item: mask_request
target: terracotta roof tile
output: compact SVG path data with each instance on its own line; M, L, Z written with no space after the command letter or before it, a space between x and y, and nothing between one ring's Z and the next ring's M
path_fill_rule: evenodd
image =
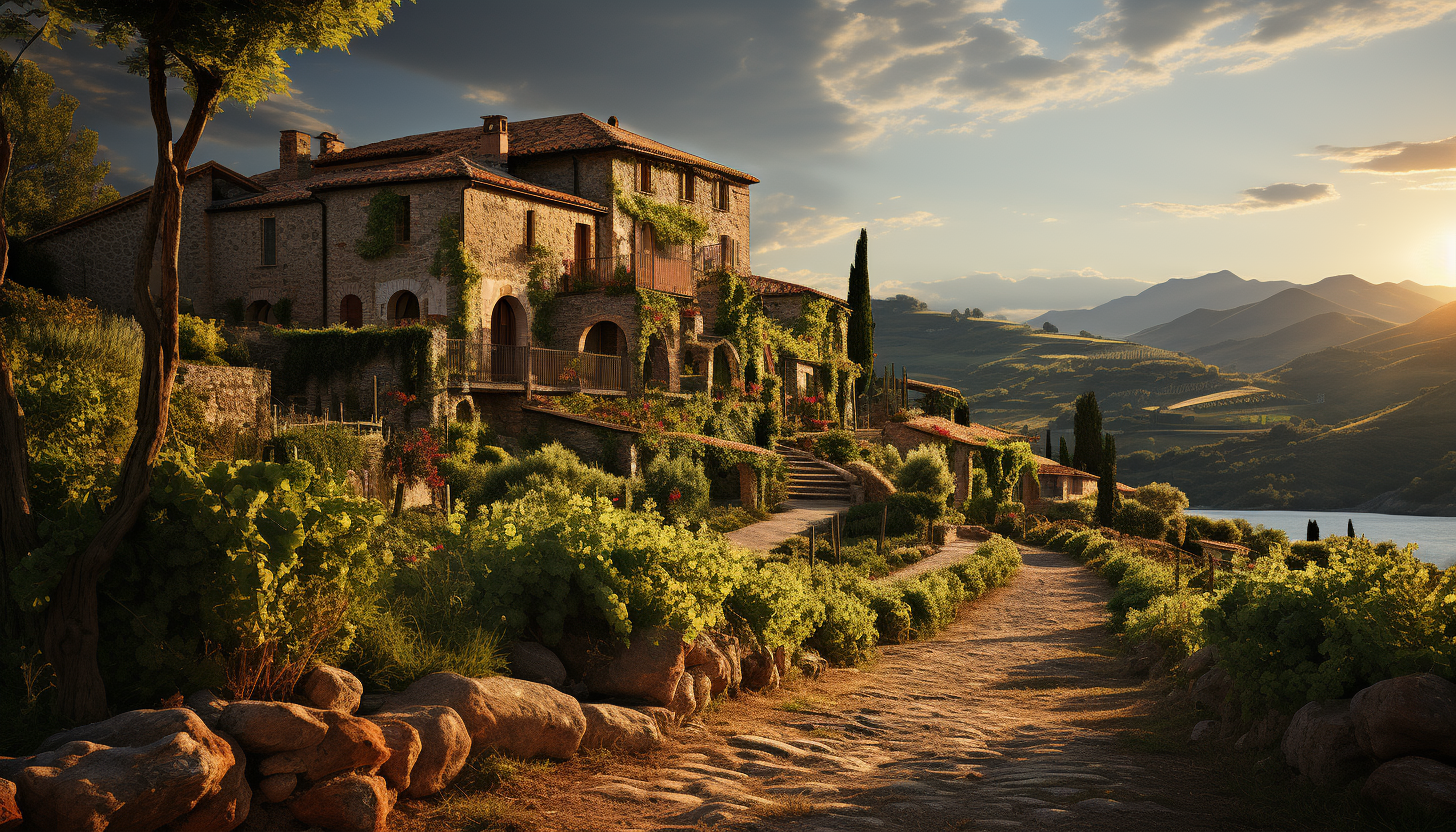
M366 168L352 168L330 172L325 169L308 179L275 184L264 193L216 205L213 210L243 209L308 200L316 191L404 182L449 179L468 179L477 183L577 206L598 213L604 213L606 209L595 202L530 183L490 170L459 156L442 156Z
M848 307L847 302L839 298L808 286L750 274L743 277L746 284L750 289L762 295L783 295L812 294L832 301L842 306Z
M1033 455L1038 462L1038 475L1065 476L1096 480L1097 476L1077 469L1062 465L1055 461L1039 455Z
M979 447L987 445L990 441L1019 440L1025 441L1029 438L979 424L961 425L942 417L922 416L909 420L905 425L920 432L953 440Z
M622 148L701 168L751 184L760 181L751 175L680 150L616 126L609 125L583 113L564 115L520 121L508 124L510 156L528 156L555 153ZM423 156L466 153L475 146L481 133L480 126L413 135L366 144L315 159L318 168L400 156Z

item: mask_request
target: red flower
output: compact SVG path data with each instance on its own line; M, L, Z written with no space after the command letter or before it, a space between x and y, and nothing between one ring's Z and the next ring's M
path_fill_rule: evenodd
M441 544L436 544L433 548L434 551L443 551L445 547L443 543L439 543Z
M406 555L404 559L406 562L412 564L417 562L417 557L414 555Z
M672 502L676 502L680 500L682 495L679 489L674 488L669 495L669 500Z

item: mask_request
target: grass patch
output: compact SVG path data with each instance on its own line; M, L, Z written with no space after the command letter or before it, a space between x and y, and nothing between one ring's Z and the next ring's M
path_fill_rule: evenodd
M823 698L811 695L792 697L778 704L778 709L791 713L801 713L822 711L831 704Z
M761 509L750 510L738 505L718 505L710 508L708 519L708 528L720 533L727 533L770 518L771 512Z
M805 817L820 812L818 805L808 798L803 796L785 796L772 804L761 806L756 813L760 818L781 820Z

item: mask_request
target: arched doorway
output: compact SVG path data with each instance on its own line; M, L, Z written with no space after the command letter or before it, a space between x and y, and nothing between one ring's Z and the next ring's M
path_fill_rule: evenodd
M720 344L715 347L713 354L713 372L712 385L715 390L736 387L741 389L742 384L737 372L738 370L736 356L730 357L730 352L726 345Z
M588 353L599 355L620 356L625 354L626 339L621 327L611 321L599 321L591 326L588 330L583 341L582 350Z
M517 313L514 298L502 297L497 302L492 311L490 323L490 361L492 379L496 381L509 382L524 380L525 361L519 342Z
M349 294L342 298L340 306L340 322L348 327L357 329L362 326L362 301L357 295Z
M457 404L456 411L456 422L475 422L475 413L472 401L468 399L463 399Z
M591 325L580 340L580 349L584 354L582 362L582 383L584 387L605 390L626 390L625 357L627 345L625 332L614 321L602 320Z
M400 290L390 300L388 306L390 320L397 324L419 321L420 316L420 305L417 297L414 293L407 290Z
M244 322L247 324L274 323L272 312L272 305L267 301L261 299L253 302L246 308Z

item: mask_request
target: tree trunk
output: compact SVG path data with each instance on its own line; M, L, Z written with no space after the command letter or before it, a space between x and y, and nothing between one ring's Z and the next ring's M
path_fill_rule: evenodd
M57 675L58 708L64 719L86 723L104 718L108 710L105 688L97 662L99 639L97 587L126 535L131 531L149 499L153 465L165 438L171 391L176 376L178 343L178 256L180 240L180 203L188 160L216 103L221 85L216 77L195 73L197 89L188 123L174 146L166 98L165 53L155 41L148 46L148 80L151 110L157 134L158 162L141 243L134 264L133 285L136 316L144 333L143 361L136 414L137 429L122 464L113 502L107 507L100 530L81 553L71 558L49 604L43 640L45 652ZM161 294L154 300L150 288L151 269L160 243L162 260Z
M29 469L24 412L15 393L12 372L4 341L0 338L0 634L10 638L33 635L34 622L12 596L10 575L15 567L38 543L37 532L29 501ZM4 111L0 109L0 194L4 194L13 156L13 144ZM2 205L0 207L0 286L4 283L8 262L8 234Z

